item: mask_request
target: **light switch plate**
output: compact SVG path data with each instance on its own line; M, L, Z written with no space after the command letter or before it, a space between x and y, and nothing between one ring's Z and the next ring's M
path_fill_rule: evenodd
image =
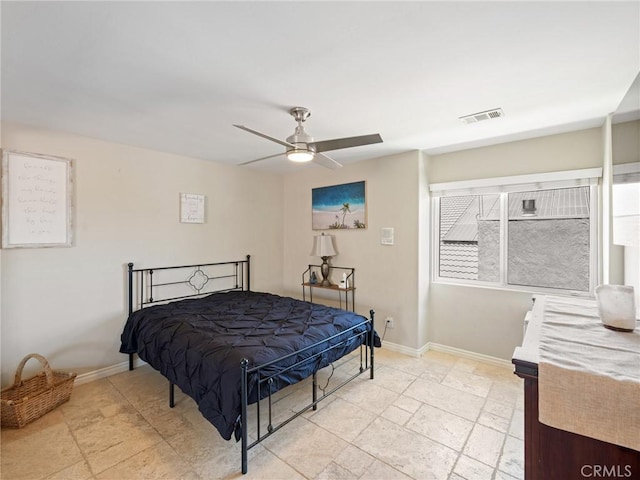
M394 228L390 227L384 227L386 228L381 228L381 244L384 245L394 245Z

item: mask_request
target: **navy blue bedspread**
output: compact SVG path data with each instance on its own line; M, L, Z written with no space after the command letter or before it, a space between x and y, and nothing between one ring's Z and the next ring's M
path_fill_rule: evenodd
M234 432L238 433L241 408L241 359L249 359L249 368L266 363L320 342L357 325L353 332L344 334L330 341L331 345L337 344L355 333L370 331L370 322L363 316L340 309L265 293L234 291L214 294L198 299L189 299L145 308L132 313L128 319L121 337L120 353L135 353L196 401L203 416L217 428L223 438L229 440ZM352 351L367 340L368 335L362 335L319 357L277 376L272 392L301 380ZM327 341L320 346L294 356L271 367L271 374L280 371L283 366L290 365L326 348ZM257 389L254 381L249 387L250 404L257 400ZM261 396L265 397L266 389L261 386ZM379 340L376 335L375 343L379 346Z

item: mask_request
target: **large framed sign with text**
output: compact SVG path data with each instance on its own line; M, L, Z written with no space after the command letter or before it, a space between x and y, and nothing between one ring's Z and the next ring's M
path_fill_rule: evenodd
M72 237L73 164L71 160L63 158L22 152L3 151L2 162L2 248L72 246Z

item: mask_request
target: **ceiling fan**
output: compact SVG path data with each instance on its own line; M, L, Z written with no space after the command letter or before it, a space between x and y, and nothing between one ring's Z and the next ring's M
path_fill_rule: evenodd
M286 147L285 155L290 161L302 163L311 161L328 168L334 169L343 166L323 153L323 152L377 143L381 143L383 138L378 134L374 134L318 141L314 141L313 137L307 134L302 124L311 114L307 108L301 107L294 107L288 110L298 124L293 134L283 141L242 125L233 125L236 127ZM280 153L244 162L239 165L244 165L279 156L284 154Z

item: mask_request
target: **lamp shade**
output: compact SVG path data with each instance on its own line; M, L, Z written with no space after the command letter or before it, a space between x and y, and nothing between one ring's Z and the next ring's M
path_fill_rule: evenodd
M334 247L333 242L333 236L323 234L314 236L314 241L312 250L310 254L311 256L328 257L333 256L337 254Z

